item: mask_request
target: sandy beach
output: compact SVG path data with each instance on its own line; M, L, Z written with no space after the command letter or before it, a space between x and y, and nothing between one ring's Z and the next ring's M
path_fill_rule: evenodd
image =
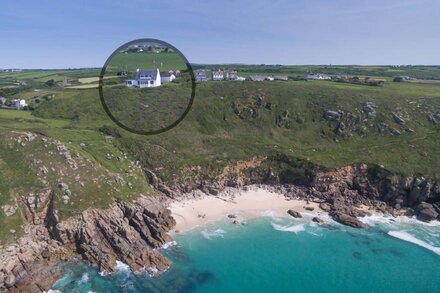
M302 212L312 213L318 215L324 213L319 207L317 203L311 202L308 204L303 200L287 200L282 194L278 194L262 188L255 188L245 191L237 191L234 195L222 193L216 196L210 195L204 195L199 198L184 199L171 203L169 207L177 223L174 231L182 232L222 219L228 219L228 215L235 215L237 220L244 220L262 216L268 213L282 217L292 217L286 212L290 209L301 213ZM314 211L306 210L304 207L313 207ZM235 219L230 219L231 223Z

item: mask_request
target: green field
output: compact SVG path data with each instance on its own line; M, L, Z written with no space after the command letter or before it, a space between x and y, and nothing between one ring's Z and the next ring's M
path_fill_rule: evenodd
M121 71L135 72L137 68L144 69L150 69L159 68L160 71L179 70L186 70L186 65L184 60L176 53L147 53L119 53L114 56L110 61L107 67L106 74L111 74L116 72Z
M195 179L196 175L210 181L225 166L238 160L282 154L292 158L327 167L337 167L356 162L365 162L383 165L388 171L407 175L418 174L440 180L440 153L438 149L440 138L440 127L428 118L440 113L440 83L427 81L391 82L393 76L406 75L439 79L439 67L392 68L388 67L334 67L327 70L353 73L374 78L388 78L383 86L370 86L324 81L205 82L197 85L194 105L185 120L170 131L154 136L135 135L116 126L107 116L102 108L97 89L66 89L59 83L52 87L43 87L37 92L45 79L69 74L80 86L80 80L97 77L97 70L65 71L33 71L0 75L0 80L24 79L28 84L14 89L0 87L0 94L8 99L24 97L33 110L26 111L0 110L0 206L17 204L19 209L13 216L7 217L0 210L1 242L20 235L25 211L19 204L21 195L36 193L45 188L53 189L56 206L62 218L77 214L89 206L106 206L116 198L129 200L141 193L151 193L144 171L151 170L166 183ZM130 109L119 114L129 123L145 125L152 117L133 107L136 96L118 100L118 109ZM239 72L254 72L297 75L311 67L252 66L246 67L241 64ZM60 180L68 185L72 194L68 203L64 203L62 191L57 187ZM369 120L362 109L366 102L374 103L375 117ZM326 120L325 113L329 110L344 113L338 121ZM59 145L64 145L77 165L76 169L71 167ZM173 84L168 90L186 96L185 89ZM156 104L162 111L169 110L170 102ZM404 124L397 123L391 112L396 113L405 120ZM28 133L37 134L31 142L26 139ZM316 71L326 73L324 67L313 67ZM43 177L40 171L43 166L49 170ZM400 131L400 135L392 135L390 128ZM386 125L385 130L379 131L380 126ZM9 233L10 229L17 230L15 234Z

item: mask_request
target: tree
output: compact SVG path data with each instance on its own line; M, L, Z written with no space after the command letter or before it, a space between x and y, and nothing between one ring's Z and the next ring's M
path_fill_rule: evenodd
M56 84L56 82L52 79L49 80L45 82L45 86L50 87L54 87Z
M403 80L403 78L399 76L397 78L396 76L393 80L393 82L402 82Z

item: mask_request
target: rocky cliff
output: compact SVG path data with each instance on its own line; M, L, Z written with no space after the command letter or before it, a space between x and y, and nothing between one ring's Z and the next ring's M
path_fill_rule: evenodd
M29 223L26 228L26 236L20 239L19 243L3 248L0 252L0 290L12 292L38 292L49 289L53 283L60 275L59 269L56 264L61 260L67 260L75 256L85 260L105 272L113 272L117 259L127 264L135 271L145 271L152 274L166 270L170 264L168 260L154 249L172 240L167 233L176 223L159 198L141 196L134 203L116 202L107 209L87 209L80 215L60 222L52 203L50 190L41 191L35 198L23 198L23 202L28 208L27 216Z
M404 212L408 215L416 215L419 220L430 221L440 218L440 182L425 178L421 175L407 176L391 173L379 165L369 164L355 164L339 168L329 169L314 165L310 162L291 158L281 154L276 154L269 157L252 159L238 162L224 168L223 172L219 175L206 177L200 175L200 170L195 168L187 172L190 176L185 177L180 181L176 181L167 185L157 182L157 176L149 176L151 183L168 196L172 198L178 197L182 192L188 192L195 189L200 189L206 193L216 195L226 187L240 187L252 184L262 184L269 185L283 193L288 197L296 197L327 204L329 213L336 219L341 219L340 213L354 217L365 215L356 208L363 205L388 214L394 214Z
M167 232L173 228L175 222L166 206L166 201L177 199L184 193L197 189L209 194L217 195L225 187L243 187L250 184L265 184L291 198L300 198L321 203L320 207L331 215L337 221L353 227L361 227L365 226L357 218L368 214L361 206L367 206L387 214L397 214L416 215L420 220L427 221L439 219L440 209L440 188L439 183L419 176L407 177L390 173L378 165L357 164L335 169L324 169L304 161L289 158L282 155L277 155L267 158L254 158L229 165L219 174L207 177L202 175L203 169L197 168L188 171L188 175L179 181L164 183L152 171L147 174L151 184L156 188L156 196L152 197L141 196L134 202L130 203L119 201L115 202L107 209L87 209L79 215L60 222L53 202L53 194L50 189L43 190L31 197L23 197L22 202L27 208L26 236L21 238L18 243L0 249L0 291L19 292L38 292L49 289L53 282L60 274L57 264L60 260L67 260L75 256L84 260L106 272L113 272L117 259L127 264L135 271L148 271L151 275L169 268L170 262L154 249L172 240Z

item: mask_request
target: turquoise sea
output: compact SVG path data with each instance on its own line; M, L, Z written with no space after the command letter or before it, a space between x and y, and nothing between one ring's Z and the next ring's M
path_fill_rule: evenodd
M81 262L75 261L64 264L65 274L54 286L52 291L58 290L62 292L440 292L440 223L424 224L408 218L396 218L372 217L363 219L373 227L365 229L355 229L340 225L326 218L331 224L324 227L311 222L309 217L298 219L270 217L264 217L248 221L245 225L233 225L225 220L175 236L176 243L162 250L173 262L173 266L166 272L155 278L142 274L132 274L125 264L119 263L117 272L111 275L101 276L99 272Z

